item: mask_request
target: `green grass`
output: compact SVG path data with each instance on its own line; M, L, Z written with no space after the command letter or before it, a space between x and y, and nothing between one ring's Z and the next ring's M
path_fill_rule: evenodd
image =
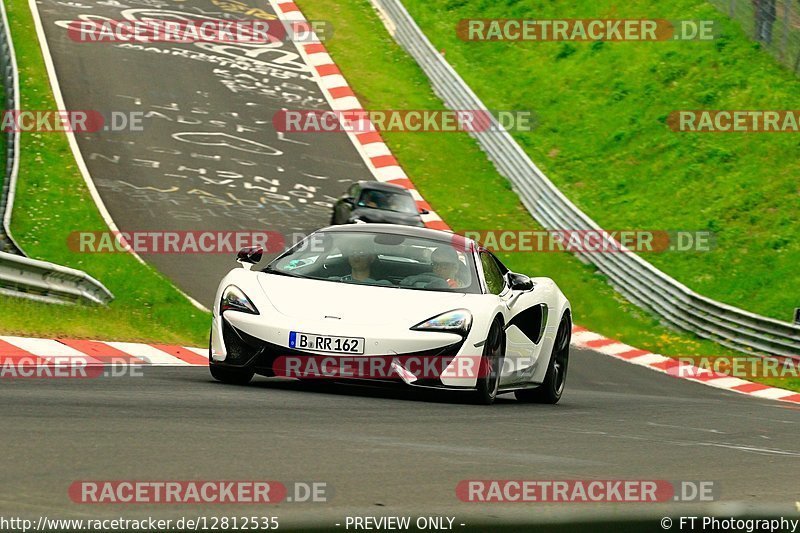
M510 229L534 229L539 227L524 208L506 180L498 174L474 141L464 133L388 133L383 136L415 185L450 226L457 230L497 228ZM414 61L396 44L385 30L368 0L300 0L299 4L308 19L326 19L336 27L336 37L327 43L329 50L365 108L377 110L392 109L440 109L442 104L432 91L426 78ZM742 355L723 348L716 344L665 328L652 316L642 311L618 295L592 267L583 264L571 255L560 253L513 253L500 255L510 268L525 273L552 277L573 302L575 322L602 334L654 352L677 356L696 355ZM800 380L781 380L782 386L800 390Z
M750 39L740 27L703 0L603 2L580 0L574 2L449 0L434 3L421 0L405 0L406 6L438 49L446 49L446 57L490 109L533 109L539 121L536 130L513 135L537 164L568 197L606 229L708 230L716 233L716 247L709 253L644 253L647 260L701 294L758 313L788 321L799 304L797 266L800 261L800 232L797 221L800 210L800 160L797 156L800 137L787 133L754 134L674 133L664 122L671 111L682 109L797 109L800 91L796 77ZM605 18L718 19L721 34L715 41L638 43L464 42L456 37L454 27L461 18Z
M10 297L0 297L0 332L6 334L180 343L202 346L207 343L210 315L194 308L165 277L152 268L141 264L128 254L83 254L70 251L66 240L72 231L103 231L107 228L90 196L70 150L65 136L61 133L23 133L21 137L21 157L16 199L12 222L12 233L29 256L84 270L105 284L117 298L107 307L48 305ZM21 108L35 110L56 109L27 0L6 1L20 72Z

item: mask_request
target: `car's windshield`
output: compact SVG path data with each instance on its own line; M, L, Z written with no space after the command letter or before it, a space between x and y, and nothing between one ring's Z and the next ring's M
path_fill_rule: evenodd
M418 210L415 202L411 196L404 192L397 192L369 189L365 189L362 193L357 202L357 207L366 207L412 214L417 214Z
M315 233L270 263L263 271L311 279L399 288L472 293L480 293L473 256L456 243L387 233L325 231Z

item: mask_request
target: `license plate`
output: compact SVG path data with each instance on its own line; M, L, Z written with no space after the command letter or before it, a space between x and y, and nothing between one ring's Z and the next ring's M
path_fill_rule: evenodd
M292 331L289 336L289 347L300 350L307 350L317 352L357 354L364 354L365 338L343 337L313 334L297 332Z

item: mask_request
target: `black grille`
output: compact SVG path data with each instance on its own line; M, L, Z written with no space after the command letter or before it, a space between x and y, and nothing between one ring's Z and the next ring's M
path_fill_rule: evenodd
M278 357L309 357L335 354L311 353L297 350L270 343L252 336L232 326L223 320L223 336L229 355L232 359L225 361L235 365L252 364L259 372L272 375L273 364ZM432 351L428 350L408 353L385 355L386 358L402 357L439 357L452 360L457 354L464 343L464 339L458 342ZM441 386L440 380L433 378L419 379L415 384L430 386Z

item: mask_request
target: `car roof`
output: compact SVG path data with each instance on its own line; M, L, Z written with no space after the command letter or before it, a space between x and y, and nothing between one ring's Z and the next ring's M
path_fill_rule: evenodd
M373 181L363 180L358 182L358 185L363 189L377 190L386 191L397 193L404 193L410 195L410 191L406 188L399 185L388 183Z
M317 231L322 232L330 233L337 232L376 233L401 235L411 237L425 238L442 242L452 243L455 233L439 230L394 224L367 223L363 224L353 224L330 226ZM465 243L475 243L471 240L461 236L457 236L463 238Z

